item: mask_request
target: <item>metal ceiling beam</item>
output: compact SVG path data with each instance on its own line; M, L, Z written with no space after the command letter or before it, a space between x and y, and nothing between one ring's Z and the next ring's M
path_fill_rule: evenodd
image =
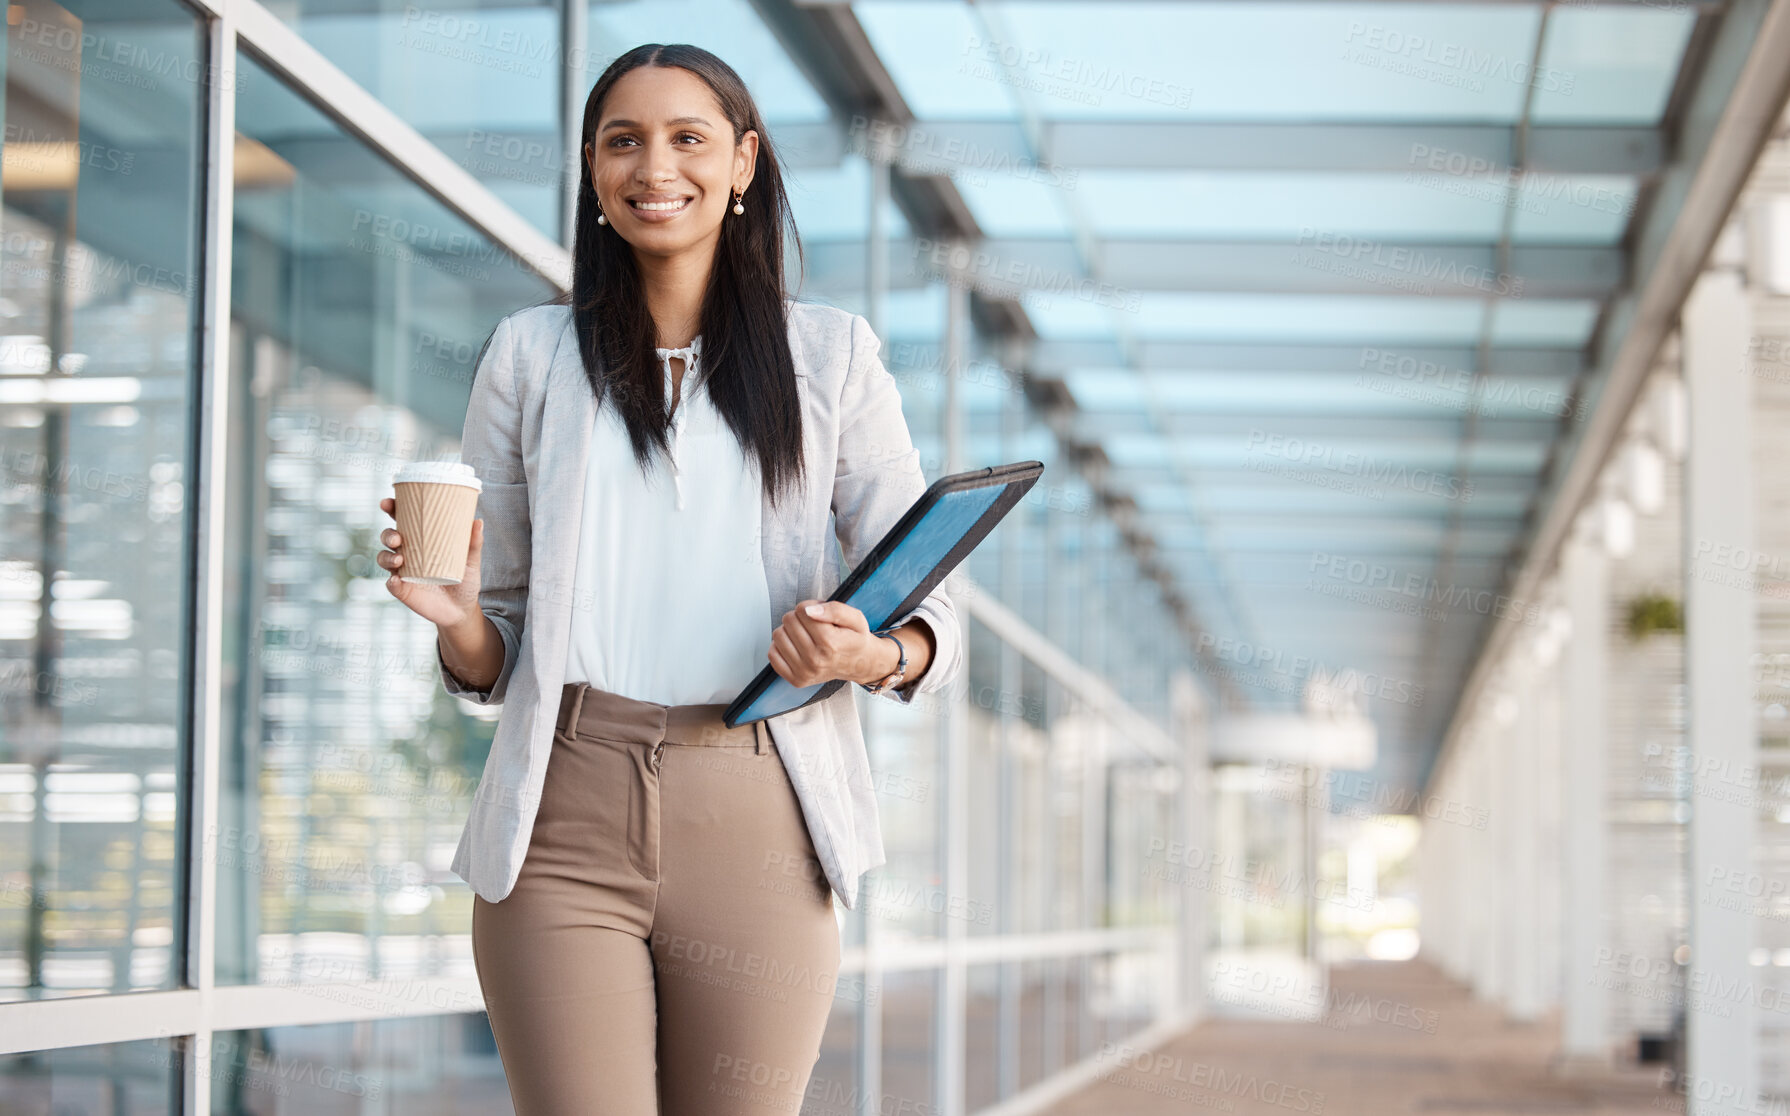
M1409 175L1442 191L1462 191L1507 172L1515 153L1516 129L1513 125L1461 122L1204 122L1132 118L1121 120L1057 120L1043 122L1044 136L1055 163L1039 167L1021 159L1027 147L1018 122L1004 119L926 120L900 135L902 157L914 168L977 178L1018 174L1073 186L1067 172L1156 170L1286 173L1368 173ZM1665 145L1660 131L1650 127L1545 125L1531 130L1532 165L1539 171L1565 178L1588 175L1651 176L1665 163ZM1572 204L1571 182L1540 183L1555 204Z
M1658 8L1663 6L1663 0L1573 0L1574 7L1643 7ZM1533 5L1537 0L1420 0L1427 6L1441 7L1452 3ZM848 7L853 0L793 0L797 6L805 8L823 8ZM1671 3L1689 7L1717 7L1723 0L1670 0ZM1091 9L1098 9L1096 0L1062 0L1062 2L1078 3ZM935 2L935 0L909 0L909 2ZM1186 0L1161 0L1161 2L1186 2ZM1393 2L1416 2L1416 0L1393 0ZM1270 0L1257 0L1264 3Z
M1141 367L1169 372L1304 372L1367 373L1418 386L1453 381L1459 374L1480 371L1490 375L1574 378L1586 364L1583 350L1576 347L1492 346L1480 369L1481 357L1472 345L1404 345L1391 341L1381 345L1298 345L1265 340L1259 343L1176 340L1143 340L1137 346ZM1033 346L1032 363L1036 369L1059 374L1078 369L1118 368L1110 346L1101 340L1042 339Z
M1449 432L1450 412L1437 408L1435 415L1391 414L1361 414L1348 410L1300 415L1265 412L1212 411L1202 408L1154 409L1168 436L1177 438L1226 439L1241 447L1261 442L1261 435L1298 440L1319 447L1341 443L1356 445L1365 440L1390 442L1380 456L1396 457L1403 441L1418 445L1441 444ZM1525 417L1482 419L1478 440L1498 444L1544 445L1552 439L1554 417L1534 410ZM1151 432L1139 410L1083 409L1076 416L1073 428L1079 438L1103 441L1109 436L1147 434Z
M1090 244L1099 285L1082 279L1081 245L1069 237L987 237L975 247L968 279L989 299L1014 300L1031 291L1132 310L1143 292L1374 295L1604 299L1626 281L1625 252L1618 246L1515 246L1502 268L1496 243L1441 243L1358 238L1315 228L1281 241L1225 242L1192 237L1096 238ZM860 239L804 240L814 282L823 286L862 280L868 248ZM930 239L890 244L890 289L921 289L937 284Z

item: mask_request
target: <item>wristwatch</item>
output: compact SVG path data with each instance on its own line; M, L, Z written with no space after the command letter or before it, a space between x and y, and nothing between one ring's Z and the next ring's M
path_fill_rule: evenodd
M907 660L904 647L899 639L886 632L875 633L895 642L898 648L899 660L896 669L888 675L873 683L859 683L868 693L877 694L889 687L899 685L904 676Z

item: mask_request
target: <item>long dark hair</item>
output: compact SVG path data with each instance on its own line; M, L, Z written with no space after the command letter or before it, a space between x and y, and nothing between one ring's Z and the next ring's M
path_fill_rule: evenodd
M761 480L774 501L786 484L803 479L802 415L788 335L783 232L785 225L801 259L801 248L774 147L757 106L738 73L711 52L689 44L643 44L622 54L607 67L587 96L579 152L579 191L576 203L572 289L549 302L572 307L583 364L599 406L609 398L627 426L637 462L647 470L655 448L668 452L668 402L663 370L655 351L658 339L632 250L612 225L597 225L598 205L584 144L594 144L601 109L615 82L634 69L648 65L683 68L702 80L714 93L730 126L736 147L748 129L759 133L753 182L743 195L744 214L734 215L730 198L701 307L702 351L698 376L714 407L737 438L748 461L757 460Z

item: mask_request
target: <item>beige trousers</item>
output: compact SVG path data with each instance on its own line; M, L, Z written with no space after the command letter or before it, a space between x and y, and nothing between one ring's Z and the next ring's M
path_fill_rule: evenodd
M514 890L498 904L474 896L472 941L476 968L517 1116L738 1116L799 1112L833 1001L840 953L839 923L793 788L763 721L729 730L721 721L722 704L666 706L575 684L566 687L528 851Z

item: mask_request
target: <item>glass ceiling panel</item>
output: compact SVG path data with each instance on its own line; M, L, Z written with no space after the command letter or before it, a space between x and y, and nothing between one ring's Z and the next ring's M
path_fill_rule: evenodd
M737 71L750 90L769 127L782 122L819 122L831 117L828 108L747 0L637 0L625 3L604 0L588 4L590 55L581 94L591 85L615 56L644 42L687 42L716 53Z
M1459 443L1443 439L1401 440L1369 439L1351 435L1346 427L1339 427L1336 436L1319 442L1288 438L1271 442L1263 440L1260 431L1240 431L1236 437L1179 436L1171 439L1150 435L1134 435L1111 440L1131 443L1130 449L1144 460L1123 459L1113 455L1110 441L1107 450L1117 464L1127 465L1177 462L1199 468L1248 470L1257 466L1298 483L1300 476L1333 475L1339 479L1362 478L1364 488L1375 486L1370 469L1424 469L1454 475L1461 463ZM1501 442L1493 443L1474 442L1469 448L1466 460L1468 471L1529 472L1540 466L1548 448L1546 443ZM1400 485L1395 475L1380 488L1424 493L1428 478L1414 479L1415 489ZM1160 455L1159 462L1147 458L1152 453ZM1437 494L1438 505L1446 502Z
M1494 344L1577 347L1587 344L1599 310L1599 303L1591 300L1522 300L1503 299L1496 302L1490 339Z
M1191 294L1143 292L1134 327L1139 335L1156 338L1257 340L1290 343L1309 341L1469 344L1479 336L1483 306L1479 299L1430 297L1219 294Z
M1541 123L1590 122L1652 125L1661 119L1696 17L1692 5L1655 1L1627 7L1557 7L1550 20L1540 82L1532 111L1534 120Z
M888 342L890 338L936 340L943 337L946 324L946 286L940 282L925 287L896 289L887 292L885 307L886 319L880 334L885 343L881 355L887 364L890 357Z
M921 119L965 119L1012 118L1018 113L1005 84L971 72L971 44L984 38L967 6L959 0L893 0L889 2L853 4L853 10L878 54L890 72L908 106Z
M1638 192L1638 180L1628 176L1594 175L1567 176L1546 173L1527 176L1518 184L1514 206L1512 237L1514 243L1533 242L1612 245L1620 240L1634 211ZM1507 195L1500 189L1479 194L1489 206L1503 208Z
M1073 370L1063 377L1081 409L1096 412L1156 409L1194 413L1300 414L1453 417L1465 412L1471 395L1453 384L1468 374L1453 375L1446 384L1372 374L1365 383L1358 374L1275 372L1152 371L1147 380L1130 369ZM1500 377L1485 380L1488 392L1482 401L1482 415L1553 418L1563 405L1563 383L1557 379Z
M1147 116L1192 119L1329 120L1352 118L1514 121L1520 111L1524 87L1511 72L1530 58L1540 17L1535 6L1314 3L1237 4L1231 3L1051 2L985 3L989 17L967 37L942 34L928 43L938 69L967 57L989 81L1024 81L1045 117ZM932 75L923 64L910 74L897 70L903 89ZM855 7L899 13L909 4L863 2Z
M1075 189L1094 232L1104 236L1183 236L1216 239L1269 239L1294 241L1311 229L1330 234L1388 239L1493 243L1498 239L1510 193L1498 177L1473 178L1433 173L1266 173L1084 169L1078 172ZM1518 188L1513 239L1612 245L1617 241L1633 208L1636 183L1629 177L1548 175L1527 180ZM992 222L1015 230L994 235L1045 235L1062 228L1047 185L1028 182L1041 201L1015 213L996 208L1013 200L1013 190L988 191L986 206L978 205L983 191L965 190L979 221L987 211Z
M976 172L954 175L954 182L984 234L993 237L1068 237L1072 227L1066 209L1062 188L1043 181L990 172ZM1165 225L1156 231L1169 231Z
M789 167L785 174L785 185L799 233L806 240L841 239L860 240L867 235L869 207L869 161L862 157L847 154L835 167ZM911 229L897 207L891 206L886 218L890 237L907 236Z

